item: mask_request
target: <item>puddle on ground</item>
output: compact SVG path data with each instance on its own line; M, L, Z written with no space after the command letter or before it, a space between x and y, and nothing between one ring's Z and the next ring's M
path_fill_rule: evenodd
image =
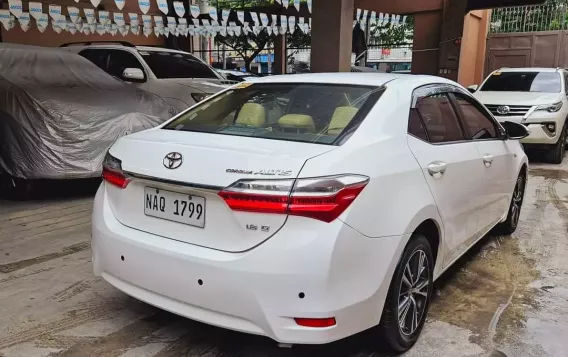
M474 247L439 279L436 285L435 296L429 314L430 318L443 321L473 331L471 341L488 349L508 338L525 325L527 320L525 313L527 308L537 307L536 298L539 290L528 285L540 276L533 260L528 258L519 249L518 240L513 237L486 237Z

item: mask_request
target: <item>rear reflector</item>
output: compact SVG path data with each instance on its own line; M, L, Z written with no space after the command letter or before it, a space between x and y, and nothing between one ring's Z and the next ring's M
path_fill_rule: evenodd
M315 328L324 328L331 327L336 325L336 321L334 317L330 318L315 319L309 318L296 318L294 319L295 321L299 326Z
M369 181L369 177L358 175L341 175L336 176L291 180L241 180L228 187L219 193L231 209L239 211L288 214L312 218L326 222L331 222L341 215L357 197Z

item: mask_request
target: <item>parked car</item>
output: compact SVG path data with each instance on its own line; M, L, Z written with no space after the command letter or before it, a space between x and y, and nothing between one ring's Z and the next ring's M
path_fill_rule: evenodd
M116 80L82 57L67 51L31 46L1 44L0 49L0 180L5 191L11 196L24 198L30 192L32 183L39 179L62 179L100 177L104 157L112 143L121 136L158 125L174 115L175 110L161 98Z
M250 79L258 77L259 76L249 72L245 72L234 70L225 70L219 69L218 72L222 75L228 80L239 82L246 81Z
M529 134L525 126L511 122L500 125L466 89L447 79L428 76L352 73L271 76L237 85L206 100L157 128L123 137L112 146L105 160L104 179L94 201L92 241L94 273L135 298L182 316L234 330L267 336L284 344L320 344L335 341L376 326L382 340L399 352L410 348L421 333L433 291L433 281L496 225L504 233L514 232L517 226L527 179L527 158L518 140Z
M469 87L477 99L484 104L499 121L507 120L525 125L530 129L530 135L521 141L528 150L535 149L547 151L550 161L559 165L564 157L567 140L568 127L565 122L568 115L568 70L553 68L502 68L491 73L479 87L475 86Z
M229 86L224 78L211 67L190 53L157 47L135 46L127 42L85 42L64 44L63 47L86 58L111 75L115 77L135 85L139 88L155 94L165 99L180 112L211 95Z

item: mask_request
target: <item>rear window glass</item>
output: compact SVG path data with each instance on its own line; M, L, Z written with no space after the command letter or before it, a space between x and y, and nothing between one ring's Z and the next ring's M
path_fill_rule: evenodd
M559 73L551 72L496 72L490 76L480 90L483 91L502 91L525 92L534 92L557 93L561 91L561 78Z
M348 128L355 128L368 113L382 93L382 87L346 85L290 83L268 83L256 84L243 82L229 90L196 106L166 126L164 129L222 134L228 135L325 144L334 144L339 135Z

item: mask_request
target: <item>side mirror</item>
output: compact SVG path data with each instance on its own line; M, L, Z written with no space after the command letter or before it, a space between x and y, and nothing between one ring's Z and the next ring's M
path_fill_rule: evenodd
M530 130L525 126L524 125L508 121L506 121L502 123L502 124L506 131L509 139L514 140L519 140L524 138L530 135Z
M472 86L468 86L467 89L469 92L474 93L476 92L479 86L477 85L470 85Z
M137 68L127 68L125 69L124 69L122 77L123 77L123 80L127 81L138 82L142 82L146 79L142 70Z

